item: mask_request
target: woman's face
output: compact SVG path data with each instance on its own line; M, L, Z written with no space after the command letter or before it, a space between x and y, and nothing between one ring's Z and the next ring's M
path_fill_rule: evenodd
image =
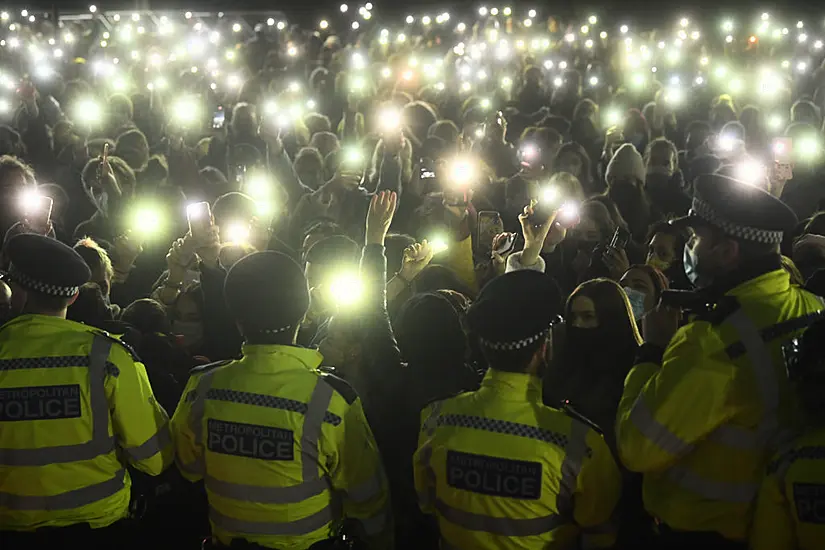
M677 258L676 244L676 240L675 236L663 233L656 233L651 240L648 247L648 251L646 259L646 264L653 266L664 272L669 269Z
M573 327L578 328L586 329L599 327L599 322L593 300L585 296L575 296L571 304L571 315L572 319L570 321Z
M593 243L594 248L602 239L601 231L597 223L591 218L583 216L580 220L576 227L570 230L571 236L579 240Z
M646 295L644 305L645 313L653 309L656 305L655 287L647 273L640 269L629 269L623 276L619 282L620 286L631 288Z

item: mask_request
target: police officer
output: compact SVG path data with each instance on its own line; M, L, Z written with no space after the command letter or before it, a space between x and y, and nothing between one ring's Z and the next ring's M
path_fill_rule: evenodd
M693 234L684 251L685 273L697 287L697 302L708 305L690 324L678 329L678 312L661 305L643 320L645 342L635 365L627 378L617 417L617 445L622 462L629 470L644 473L644 504L649 513L656 518L662 548L695 548L705 543L716 548L744 548L759 483L770 456L792 429L792 398L780 355L780 346L820 316L821 299L789 283L789 275L781 266L779 249L784 233L796 226L796 217L784 203L758 188L724 176L708 175L697 178L691 212L675 224L692 228Z
M109 544L121 546L129 542L121 537L130 502L130 480L126 465L152 475L159 475L174 459L166 412L155 401L143 366L129 349L105 333L65 319L66 311L91 273L79 254L56 240L33 234L23 234L13 237L5 247L11 264L8 271L15 317L0 329L0 548L55 547L69 540L80 547L97 548Z
M789 377L800 403L805 422L804 431L794 443L771 462L767 477L763 480L757 503L750 539L752 550L772 550L780 548L794 548L802 550L813 550L822 547L825 540L825 399L825 321L816 321L803 335L785 347L785 359Z
M356 392L341 379L317 371L323 359L318 351L296 347L296 335L310 304L305 274L293 260L277 252L260 252L240 260L229 272L225 283L225 301L245 340L242 359L195 368L172 420L179 468L190 481L204 479L215 546L229 546L304 549L329 538L343 517L337 502L343 502L343 516L357 523L357 537L377 547L391 546L392 532L387 485L376 445Z
M553 317L549 304L556 293L545 275L532 271L518 271L496 278L487 285L467 315L471 330L477 334L490 367L479 390L434 403L423 410L419 446L414 458L415 484L422 510L437 517L443 548L521 548L570 548L581 538L584 547L611 547L616 536L609 522L621 492L621 477L607 444L591 423L542 404L541 383L547 339Z

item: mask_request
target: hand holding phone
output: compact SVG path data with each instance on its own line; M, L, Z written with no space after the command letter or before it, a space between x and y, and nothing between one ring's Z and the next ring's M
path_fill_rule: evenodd
M477 224L478 248L488 252L492 250L493 242L496 236L504 232L503 221L499 212L495 211L479 211L477 217Z
M25 224L39 232L48 233L51 227L51 223L50 219L53 207L53 202L52 198L40 194L35 190L26 190L21 200L22 212L22 217Z
M217 110L213 113L212 120L212 129L219 130L224 128L225 120L225 112L220 105Z
M621 249L625 249L630 239L630 233L625 229L621 227L617 227L612 238L609 246L614 249L618 250Z

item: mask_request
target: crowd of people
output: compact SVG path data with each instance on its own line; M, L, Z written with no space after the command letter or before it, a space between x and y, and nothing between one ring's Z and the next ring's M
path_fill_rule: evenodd
M93 5L82 15L13 10L0 12L0 322L0 547L50 548L78 539L85 547L238 548L693 548L825 549L825 360L821 349L825 312L825 31L820 24L759 14L696 22L688 14L640 29L615 14L587 14L565 22L530 6L477 6L462 13L413 13L397 20L370 3L345 5L302 28L283 14L117 12Z

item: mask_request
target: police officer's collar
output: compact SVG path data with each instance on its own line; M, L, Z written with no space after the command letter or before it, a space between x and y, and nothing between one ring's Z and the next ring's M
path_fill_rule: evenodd
M309 370L315 370L321 365L323 358L321 354L316 350L304 348L296 346L260 344L254 344L244 343L242 347L242 356L247 357L267 355L277 355L286 356L302 364Z
M738 269L722 277L707 288L698 290L697 294L709 303L717 300L735 288L749 281L767 273L778 270L782 268L781 256L777 254L757 258L745 263Z

